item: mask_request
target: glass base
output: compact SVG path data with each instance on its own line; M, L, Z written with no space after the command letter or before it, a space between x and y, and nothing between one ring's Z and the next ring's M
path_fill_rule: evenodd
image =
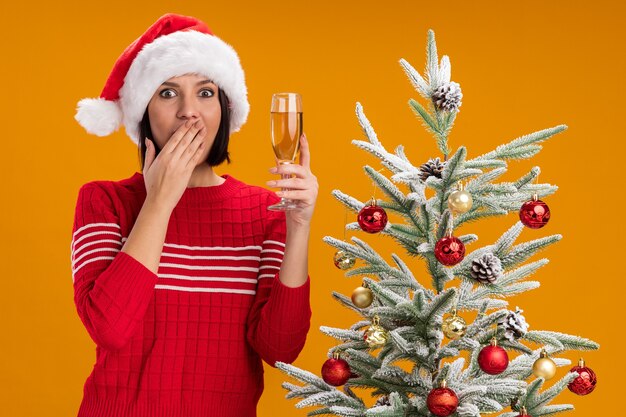
M282 197L281 201L276 204L267 207L268 210L277 211L285 211L294 210L299 208L298 203L299 202L291 200L283 198Z

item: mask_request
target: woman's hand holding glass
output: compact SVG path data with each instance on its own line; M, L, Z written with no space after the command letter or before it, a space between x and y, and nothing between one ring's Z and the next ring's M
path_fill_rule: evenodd
M155 158L156 151L152 140L146 139L146 151L143 172L147 195L146 199L149 199L159 205L171 210L177 205L188 184L194 169L200 161L204 148L203 138L206 134L206 129L203 125L201 120L190 119L181 125L170 138Z
M306 226L310 225L319 188L316 176L312 172L310 168L311 157L309 144L304 133L300 139L300 159L299 164L279 164L268 171L274 174L286 174L294 177L268 181L267 185L271 187L279 187L284 189L277 192L278 196L297 201L298 205L298 209L285 211L287 224Z

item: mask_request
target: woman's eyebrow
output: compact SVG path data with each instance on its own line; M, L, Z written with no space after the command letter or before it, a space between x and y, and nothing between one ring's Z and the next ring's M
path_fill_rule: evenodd
M180 85L176 83L166 81L161 84L165 86L180 87ZM202 80L196 83L196 85L201 85L205 84L212 83L212 81L207 79L208 80Z

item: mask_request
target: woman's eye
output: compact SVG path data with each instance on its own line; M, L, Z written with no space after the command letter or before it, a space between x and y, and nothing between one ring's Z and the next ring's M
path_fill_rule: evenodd
M201 90L200 95L203 97L210 97L214 96L215 93L212 90L208 89L203 89L205 90Z
M176 96L174 91L170 89L165 89L167 90L163 90L160 92L160 96L163 97L168 98Z

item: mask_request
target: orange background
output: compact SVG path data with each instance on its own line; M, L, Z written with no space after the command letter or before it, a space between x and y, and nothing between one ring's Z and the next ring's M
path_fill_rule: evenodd
M625 199L617 179L623 171L624 50L623 7L619 1L458 1L436 2L402 1L322 1L318 2L187 2L145 1L2 3L2 150L0 154L3 190L1 195L3 287L0 293L0 416L75 416L82 396L82 388L95 360L95 347L79 320L73 302L69 249L74 209L79 185L95 179L123 179L139 169L136 149L122 130L106 139L88 135L73 119L76 102L83 97L97 97L118 54L162 14L171 12L198 16L239 52L247 76L251 113L246 127L232 138L233 164L217 169L249 183L264 185L274 158L269 143L269 102L272 92L291 90L303 94L306 130L313 154L312 166L321 186L311 238L312 330L296 365L318 373L334 340L317 331L320 325L346 328L359 318L330 299L332 289L348 295L361 280L346 277L331 264L334 250L320 240L327 235L341 237L345 210L329 193L336 188L365 201L373 190L361 167L366 164L381 168L376 159L350 145L351 139L364 139L353 111L359 100L388 150L402 143L415 166L439 154L434 142L407 107L408 98L418 98L397 62L402 56L422 70L427 28L435 29L440 54L451 56L453 81L460 82L465 99L449 144L454 149L464 143L471 158L523 134L564 123L570 128L546 143L543 151L531 161L513 162L505 179L513 180L536 164L542 168L541 180L561 186L557 194L546 199L554 214L548 227L538 231L524 230L521 240L562 232L564 239L544 253L552 262L533 277L543 283L540 289L512 298L511 307L520 306L532 328L584 335L602 344L601 350L584 356L600 377L595 393L582 398L565 391L557 400L576 405L575 416L615 415L622 382L621 315L624 271L620 268L624 230L620 209ZM303 416L313 408L298 410L279 385L287 376L266 366L266 389L259 405L259 416ZM478 233L481 245L489 244L517 220L514 215L463 226L462 233ZM357 233L389 257L392 251L400 254L423 282L430 282L422 263L406 256L389 238ZM576 362L579 353L569 353L565 356Z

